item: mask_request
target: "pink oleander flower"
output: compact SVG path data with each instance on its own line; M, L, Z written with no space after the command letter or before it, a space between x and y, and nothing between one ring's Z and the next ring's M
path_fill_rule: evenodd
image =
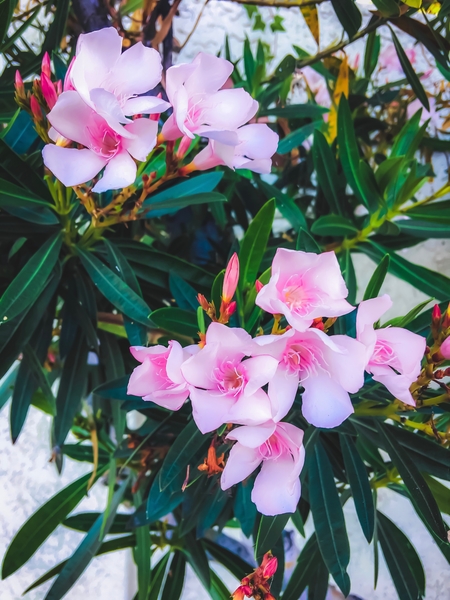
M345 299L348 293L335 253L331 252L317 254L279 248L272 263L272 273L269 283L263 287L256 297L256 304L262 309L272 314L283 314L290 325L299 331L305 331L317 317L337 317L351 312L354 308Z
M68 188L91 180L106 166L103 176L93 187L94 192L103 192L110 189L119 189L130 185L135 181L137 169L135 159L144 162L156 143L157 123L149 119L139 118L126 125L121 134L113 129L103 117L85 103L76 91L68 91L62 93L54 107L46 117L54 128L50 132L52 139L58 138L58 134L67 140L83 145L84 149L69 148L51 144L46 145L43 150L43 157L46 167Z
M425 338L399 327L388 327L374 330L374 325L380 318L393 304L388 294L380 297L361 302L358 308L357 317L357 338L366 348L366 365L365 370L372 375L374 380L384 385L396 398L409 405L416 406L410 391L410 387L420 374L421 368L421 362L424 355L426 344Z
M259 512L268 516L295 512L300 496L301 489L299 476L305 460L305 451L303 445L303 431L288 423L277 423L270 421L261 425L252 427L246 426L236 428L227 435L227 439L237 440L230 452L227 462L221 477L221 488L225 490L247 478L262 463L261 469L255 480L251 498L256 505Z
M450 336L443 341L443 342L440 347L440 353L445 360L449 360L450 358Z
M140 396L146 401L151 401L158 405L173 411L181 408L189 395L189 390L181 372L181 366L191 355L193 349L183 347L176 341L170 341L168 347L161 346L143 347L137 346L131 347L130 351L134 358L142 364L135 368L130 377L127 390L128 395Z
M361 343L347 336L341 335L330 336L315 328L301 333L291 329L281 335L258 336L254 341L259 347L259 352L275 357L279 363L276 373L269 381L268 392L275 421L279 420L287 414L293 404L300 384L304 389L302 396L302 412L306 420L316 427L329 428L337 427L354 412L349 393L356 393L364 384L365 348Z
M199 53L192 63L173 66L168 69L166 77L166 90L169 100L173 107L173 112L164 125L162 131L162 138L171 141L187 135L192 140L197 134L223 143L237 145L238 139L235 130L251 119L257 111L259 105L243 88L231 89L222 89L233 69L233 65L229 61L204 53Z
M272 410L268 396L262 389L276 372L278 361L270 356L259 356L247 359L254 347L254 343L250 335L241 328L230 328L222 324L213 322L207 330L204 347L182 365L182 373L189 385L194 420L202 433L207 433L216 429L225 423L233 423L250 425L263 423L272 418Z
M238 128L235 133L237 137L236 143L222 143L211 138L206 148L196 155L192 162L183 169L186 173L196 170L202 171L221 165L225 165L233 169L248 169L257 173L266 174L271 172L272 162L271 158L276 151L278 146L279 136L264 124L251 124Z
M40 85L42 94L46 102L49 109L51 110L55 105L58 99L58 95L54 85L49 76L43 71L40 78Z
M156 97L142 95L154 88L161 81L162 67L160 55L155 49L146 48L140 41L122 53L122 39L116 29L110 27L79 36L75 58L69 68L64 87L65 91L76 90L84 101L89 106L105 119L113 130L123 135L122 124L132 122L127 117L133 115L159 113L167 110L170 104Z

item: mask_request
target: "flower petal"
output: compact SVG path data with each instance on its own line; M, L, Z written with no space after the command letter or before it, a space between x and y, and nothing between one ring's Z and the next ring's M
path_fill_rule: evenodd
M266 159L271 157L277 151L279 136L265 124L250 124L240 128L237 133L239 137L240 143L237 149L237 154L254 159Z
M93 188L93 191L97 193L103 192L112 189L120 189L128 186L135 182L137 169L134 161L126 151L122 151L112 158L107 164L103 176L96 184Z
M276 424L272 421L257 426L243 426L235 428L228 434L226 439L235 440L245 447L252 448L257 448L267 441L274 432L276 428Z
M88 149L76 149L60 147L52 144L48 144L44 148L42 152L44 163L49 170L67 187L70 187L84 183L94 178L106 164L106 160Z
M291 374L280 365L278 368L276 373L269 383L268 392L272 407L273 419L275 421L281 420L290 410L294 402L299 386L299 379L298 374Z
M376 340L373 330L373 326L392 305L392 301L386 293L385 295L364 301L359 304L357 314L357 320L356 324L357 330L357 339L367 346L374 344Z
M118 95L129 96L142 94L151 90L161 81L162 68L161 57L158 51L154 49L145 47L140 41L120 55L112 71L109 76L105 86Z
M268 460L264 461L260 472L256 478L251 497L259 512L267 516L273 516L288 513L295 513L300 496L301 489L299 476L294 475L296 468L293 459L289 456L285 455L276 460Z
M303 403L302 410L303 415L308 422L316 427L327 428L333 428L338 426L354 412L353 406L348 393L344 390L340 384L327 375L322 374L320 375L311 376L302 382L305 390L302 396Z
M140 97L129 98L124 104L122 108L124 115L147 114L159 114L166 111L170 108L170 104L162 99L155 96L138 96Z
M267 395L262 389L258 389L252 396L243 396L237 401L233 400L232 404L224 422L228 422L245 425L259 425L271 419L272 415L271 407L269 399Z
M91 90L90 95L96 112L104 119L111 129L123 137L128 138L133 137L131 133L126 130L122 123L132 123L132 121L124 116L122 109L117 98L111 93L101 88Z
M249 396L255 393L260 388L268 383L274 376L277 370L278 362L274 357L261 355L246 360L241 364L246 373L247 381L248 381L245 387L245 396Z
M57 132L64 137L86 146L90 144L90 136L88 130L89 123L96 117L94 111L87 105L76 91L68 91L62 93L59 97L55 105L48 115L47 118Z
M218 428L226 422L229 412L235 401L234 399L217 392L206 390L191 388L190 395L193 411L193 417L200 431L204 434L208 433Z
M209 95L204 98L200 103L202 116L202 123L210 125L212 129L234 130L244 124L256 114L259 105L246 91L240 88L234 89L225 89Z
M220 481L222 490L226 490L245 479L257 468L261 461L258 451L253 448L245 447L238 443L232 447Z
M122 139L122 147L126 149L134 158L142 162L146 160L150 152L154 147L156 143L156 138L158 130L158 125L156 121L144 118L140 118L125 126L126 131L136 136L130 139Z
M199 52L192 63L195 68L186 80L185 87L190 95L202 93L210 94L219 90L225 83L230 76L234 69L232 63L222 58L207 53Z

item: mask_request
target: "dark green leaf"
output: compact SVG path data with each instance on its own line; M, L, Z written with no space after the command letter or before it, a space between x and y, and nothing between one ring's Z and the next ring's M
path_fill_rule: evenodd
M349 236L353 237L358 233L358 229L352 222L352 221L344 217L337 215L327 215L315 220L311 227L312 233L323 236Z
M2 580L13 573L29 560L36 551L56 528L77 505L87 493L87 484L91 476L89 472L59 492L37 510L25 523L16 534L9 546L4 557L2 567ZM101 467L98 472L96 478L100 477L105 471L107 467Z
M264 554L270 550L272 550L280 537L291 515L290 512L286 514L281 514L273 517L262 515L259 525L255 546L255 557L258 563L259 564Z
M90 530L81 543L66 563L45 597L45 600L60 600L64 596L77 580L100 549L104 537L108 532L113 522L119 505L128 486L129 478L120 485L120 486L115 492L110 507L108 517L104 523L103 515L100 515Z
M62 234L58 233L44 243L41 248L31 257L19 273L9 285L0 300L0 325L10 320L34 303L43 289L52 270L57 262L62 244Z
M193 205L204 204L219 202L226 202L227 198L223 194L216 192L203 192L187 196L183 196L178 198L171 198L158 202L154 201L149 203L144 202L145 212L145 218L154 218L173 213L183 208L188 207Z
M176 550L174 554L162 593L161 600L179 600L182 590L184 582L186 564L186 560L183 552Z
M399 6L396 0L373 0L373 2L383 16L388 17L395 17L399 16L400 12Z
M376 423L379 434L383 438L387 450L393 463L397 469L403 481L409 492L412 503L417 512L427 527L443 540L447 542L447 533L437 504L432 494L418 468L410 456L400 444L391 429L380 424Z
M350 38L355 36L361 26L362 21L362 17L360 12L355 4L354 0L331 0L331 3L336 14L342 26Z
M260 116L276 116L289 119L296 119L309 118L316 120L330 110L317 104L293 104L283 107L279 107L267 109L260 111Z
M146 199L143 204L143 209L152 208L154 205L163 203L168 200L181 198L188 196L192 197L203 193L212 192L216 187L222 178L224 173L221 171L214 171L193 177L183 182L167 188L163 191L153 195Z
M43 200L47 199L51 202L51 197L48 188L39 174L23 159L6 144L5 140L0 138L0 172L4 178L10 178L14 179L15 183L31 191L34 197L36 195Z
M406 156L406 155L410 156L410 150L413 149L413 155L417 149L416 143L417 137L420 131L420 123L422 115L422 109L420 109L407 121L396 137L390 153L390 158L397 157Z
M194 312L188 311L175 307L164 307L154 311L151 316L154 323L159 327L165 330L185 336L196 338L198 335L198 326L196 314Z
M117 275L107 267L93 254L78 247L76 251L84 267L95 284L103 295L119 310L131 319L148 326L151 324L149 318L151 310L140 296L135 292Z
M195 289L181 277L175 273L171 272L169 275L169 287L179 307L180 308L186 310L197 310L198 306L197 293Z
M57 411L53 426L54 432L54 442L57 447L62 446L69 431L72 426L73 420L76 415L81 409L81 400L86 389L87 379L87 366L88 348L84 337L80 335L71 349L65 361L63 368L59 387L56 400L56 407Z
M381 39L379 35L376 31L371 31L367 37L366 47L365 51L364 60L364 74L367 79L370 79L377 65L381 47Z
M256 69L256 65L255 60L253 56L248 38L246 38L244 42L243 56L244 68L246 79L251 91L253 89L253 82L255 74Z
M307 541L299 557L295 568L290 577L286 587L283 593L282 600L299 600L303 592L309 584L311 574L313 573L318 561L322 559L315 532Z
M341 269L342 274L346 284L348 290L348 294L347 299L349 303L354 304L356 300L357 284L355 271L352 259L350 250L347 248L339 254L339 261Z
M375 512L372 495L372 491L369 482L366 468L351 437L347 435L340 434L339 438L347 476L352 492L353 497L358 518L365 536L369 543L371 542L374 530L374 520Z
M58 219L55 213L51 210L47 201L43 200L31 192L20 187L3 179L0 179L0 207L4 209L12 215L33 223L45 225L54 225L58 224Z
M280 154L285 154L304 143L317 129L321 129L324 125L324 120L318 120L307 124L293 131L279 141L277 152Z
M242 241L239 254L240 266L240 282L242 287L252 286L256 280L260 267L261 263L272 228L275 211L275 200L269 200L260 210L252 221Z
M366 300L378 297L379 293L388 271L390 260L389 254L386 254L381 260L381 261L375 270L366 288L364 295L363 300Z
M275 198L277 207L283 216L291 225L297 232L300 228L308 229L306 220L302 212L293 199L274 186L258 178L257 183L258 187L263 191L267 199Z
M425 592L425 577L421 561L414 548L408 539L398 527L384 515L377 510L377 532L379 541L389 570L399 597L403 600L417 600L423 596Z
M422 85L401 44L393 30L391 29L392 38L401 65L404 72L413 91L427 111L430 111L430 107L428 97Z
M316 170L318 184L322 190L326 200L330 206L332 212L338 215L342 214L341 201L339 195L337 186L338 176L337 166L335 157L323 133L318 128L314 132L314 140L312 149L312 153L314 161L314 166Z
M160 490L162 491L168 487L180 474L184 473L188 465L205 444L209 437L202 434L193 420L188 423L188 424L178 436L175 440L166 456L160 472L159 479Z
M184 549L187 559L197 576L199 578L206 590L209 590L211 583L210 570L208 561L205 550L202 545L201 542L196 540L192 532L189 532L184 537L185 544Z
M436 238L441 239L450 237L450 225L446 223L440 223L429 221L422 221L414 219L403 220L403 219L395 222L402 232L415 237L427 239L432 238Z
M72 459L77 461L84 462L93 462L93 448L91 445L77 444L64 444L62 448L62 453ZM99 454L99 463L104 464L109 463L110 458L110 454L100 447L98 450Z
M306 230L300 229L298 234L296 246L296 250L299 250L307 252L312 252L317 254L321 253L321 249L315 240Z
M309 463L309 498L318 542L323 559L333 577L345 596L350 593L350 580L346 570L350 559L350 550L343 512L334 480L332 468L326 453L318 439L312 450Z
M218 575L213 571L211 571L211 587L209 591L210 597L211 595L212 600L229 600L230 596L231 596L230 592L226 587Z
M244 535L248 538L252 533L254 526L257 513L256 507L251 498L251 494L253 485L249 479L244 483L238 483L234 506L234 513L239 522Z
M214 559L226 568L239 580L253 571L254 567L248 563L238 555L223 547L211 540L204 538L202 543L207 551L211 554Z
M2 43L7 33L16 5L16 0L0 0L0 44Z
M159 594L163 583L168 561L170 556L170 552L167 552L155 566L152 570L152 574L150 587L150 591L148 596L148 600L158 600Z
M95 512L87 512L83 513L79 513L70 517L63 522L64 526L71 529L87 533L91 528L101 513ZM109 531L110 534L124 534L129 532L129 528L130 514L116 514L114 521Z

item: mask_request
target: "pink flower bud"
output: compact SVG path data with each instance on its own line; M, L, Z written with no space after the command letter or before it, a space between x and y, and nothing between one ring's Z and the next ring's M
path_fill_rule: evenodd
M59 80L55 83L55 86L56 92L58 96L61 95L62 91L62 82L63 81Z
M209 309L209 304L205 296L199 293L197 296L197 300L204 311L207 312Z
M235 591L232 596L232 600L244 600L244 598L253 596L252 595L252 591L250 587L248 586L239 586Z
M256 292L259 293L262 289L265 286L258 280L256 280L255 284Z
M183 136L180 142L177 152L177 158L180 160L184 157L189 149L190 144L192 143L192 139L191 138L187 136Z
M73 58L69 65L64 79L64 83L63 87L64 91L71 91L75 89L72 83L71 78L71 71L76 57L73 57Z
M41 67L42 74L44 74L49 78L51 78L51 66L50 57L47 51L45 53L42 60Z
M43 72L41 75L41 88L42 94L50 110L53 108L56 103L58 97L56 91L52 82L48 76Z
M450 337L449 337L445 339L440 348L440 352L444 359L449 360L450 358Z
M235 293L238 284L239 278L239 261L238 257L236 253L234 253L229 262L227 266L224 278L223 286L222 297L223 302L228 303L231 301Z
M40 121L41 120L43 115L42 112L41 108L35 96L31 96L30 101L30 108L34 119L38 121Z
M437 304L433 307L432 314L432 320L434 323L438 323L440 320L442 316L441 310L438 304Z
M19 95L23 94L24 90L24 87L23 80L19 71L17 70L16 69L15 78L15 87L16 91Z
M263 569L263 577L267 579L273 577L277 570L278 565L278 561L276 557L272 556L266 559L268 555L266 554L261 565Z

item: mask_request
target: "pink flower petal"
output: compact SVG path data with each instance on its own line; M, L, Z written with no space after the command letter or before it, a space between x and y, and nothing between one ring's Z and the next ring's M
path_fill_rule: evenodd
M45 166L55 175L55 177L59 180L67 187L78 185L89 181L98 174L101 169L105 166L106 160L88 149L80 149L82 150L61 147L51 144L47 144L42 151Z
M126 151L122 151L112 158L107 164L103 176L96 184L93 188L93 192L100 193L112 189L120 189L128 186L135 182L137 169L134 161Z
M340 384L327 375L313 375L302 382L305 390L302 396L303 403L302 408L303 415L308 422L316 427L327 428L333 428L338 426L350 416L354 411L349 395Z
M139 42L120 54L107 81L107 85L108 89L114 90L117 95L129 96L142 94L151 90L161 81L162 68L161 57L158 51L154 49L145 47L141 42Z
M364 301L359 304L357 314L357 339L366 345L369 345L375 343L375 337L373 331L373 326L392 305L392 301L386 293L385 295Z
M294 402L299 386L299 379L298 374L291 374L280 365L275 375L269 383L268 394L271 402L274 421L280 421L290 410Z
M257 468L261 461L261 457L256 449L245 447L238 443L233 446L231 450L220 481L222 490L226 490L247 478Z
M248 380L244 393L246 397L255 393L260 388L267 384L274 376L277 370L278 365L278 361L274 358L270 356L255 356L257 357L250 358L242 363Z
M133 121L124 128L136 137L129 139L123 139L122 146L136 159L143 162L146 160L149 154L156 144L156 138L158 131L158 126L157 122L149 119L141 118Z
M272 421L269 421L258 426L243 426L235 428L227 435L227 439L236 440L239 444L249 448L257 448L267 441L274 432L276 428L276 424Z
M140 96L138 97L131 98L124 103L123 108L123 112L125 115L146 114L158 114L164 112L170 108L170 104L160 98L153 96Z
M246 91L241 88L221 90L204 98L202 102L202 123L209 125L213 129L234 130L244 124L256 114L258 107L258 103Z
M298 475L295 476L295 467L294 462L291 457L284 455L277 460L270 460L264 461L260 472L256 478L251 497L259 512L267 516L272 516L295 512L300 498L300 480Z
M264 124L251 124L241 127L238 131L240 143L237 150L239 154L254 159L265 159L272 156L277 150L279 138L277 134Z
M270 402L266 393L262 389L258 389L252 396L242 396L238 401L233 400L224 422L246 425L259 425L271 419L272 413Z
M222 58L217 57L211 54L200 52L195 58L191 65L195 67L186 80L186 89L190 95L203 93L210 94L220 89L225 83L233 71L234 67L230 62Z
M217 392L206 390L202 390L195 388L191 388L190 395L193 411L193 417L200 431L204 434L208 433L218 428L228 421L227 417L234 403L234 399Z
M62 93L59 97L57 102L48 115L48 119L54 128L59 134L68 139L87 146L90 144L90 136L87 128L91 122L95 117L93 110L87 105L76 91L68 91Z

